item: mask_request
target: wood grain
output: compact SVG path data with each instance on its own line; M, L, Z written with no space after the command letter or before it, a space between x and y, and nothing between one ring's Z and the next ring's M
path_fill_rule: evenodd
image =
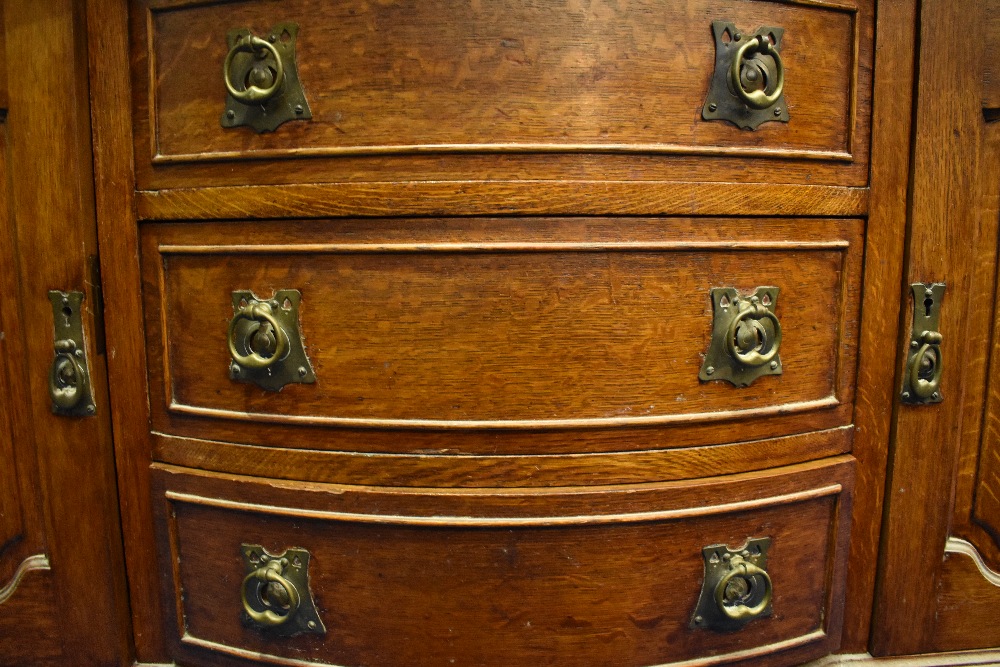
M754 416L730 437L745 438L770 417L850 403L856 311L850 300L858 288L858 222L760 221L736 243L728 220L532 220L407 221L259 226L251 246L220 246L238 227L146 226L144 256L153 392L163 384L163 402L154 401L154 416L163 411L265 423L384 429L488 430L597 429L619 426L684 425ZM313 385L289 385L277 394L229 380L225 330L232 315L230 292L249 287L266 297L273 288L302 288L299 322L319 381ZM782 363L786 373L739 390L724 382L701 383L697 376L712 330L709 289L719 283L750 291L760 283L779 285L778 313L783 323ZM739 397L731 414L718 407ZM222 331L214 346L207 332ZM433 238L454 239L440 246Z
M97 253L91 164L85 6L68 0L41 3L14 0L4 3L3 24L6 40L3 67L8 68L8 95L9 159L12 167L10 189L19 271L19 292L4 298L20 304L25 347L18 397L28 399L16 405L35 437L22 442L38 463L38 484L31 493L40 500L45 539L44 552L51 564L50 592L44 612L34 607L31 614L51 616L37 620L37 627L47 630L54 619L64 654L81 666L117 664L130 660L125 581L115 494L116 490L103 351L96 338L98 313L91 261ZM68 419L53 414L48 396L49 368L53 358L52 308L46 293L51 289L74 289L86 292L82 315L91 380L99 413L94 418ZM23 638L36 619L25 615L16 628L6 624L2 644ZM95 564L100 564L100 576L94 576ZM39 641L40 651L52 640Z
M127 569L134 659L149 662L167 662L158 610L158 586L150 498L144 490L149 489L148 410L145 396L145 362L141 300L138 287L137 233L133 202L134 180L132 161L126 1L86 3L86 21L89 36L90 110L93 142L94 196L100 252L102 286L106 303L115 304L105 312L108 375L116 380L107 402L116 440L114 459L118 476L119 502Z
M871 196L866 239L865 275L859 345L856 408L853 419L856 427L853 451L859 463L850 549L843 652L867 652L877 568L872 566L878 559L886 469L893 413L898 384L894 371L899 368L897 345L900 306L906 295L901 291L907 210L905 204L909 181L912 98L915 58L917 2L910 0L878 3L876 69L873 105Z
M1000 644L1000 630L995 622L995 612L1000 600L1000 588L986 581L971 558L962 554L946 554L941 569L939 590L937 600L940 616L934 628L933 649L940 651L961 649L993 648Z
M385 216L492 215L745 215L749 212L759 215L861 216L868 210L868 189L805 185L779 185L738 182L703 184L680 181L644 181L642 168L634 165L636 180L539 181L536 175L512 182L394 182L275 186L211 187L139 192L136 205L140 218L149 220L232 219L261 219L281 217Z
M172 525L171 553L185 598L181 604L185 629L177 650L193 664L209 664L214 656L184 647L194 639L252 652L346 664L427 664L452 659L464 664L579 664L584 655L588 664L657 664L683 658L711 658L805 636L814 641L806 656L829 651L830 631L839 614L828 594L835 589L834 564L843 558L843 522L836 520L850 493L850 460L683 485L626 487L591 491L603 500L597 523L562 527L461 528L459 516L563 516L575 523L595 502L571 488L544 494L408 492L294 485L262 487L251 480L191 474L167 467L156 474L159 490L175 498L162 506L162 520ZM278 550L293 543L311 548L311 586L327 624L339 629L324 638L303 636L288 642L274 642L240 625L238 584L243 578L241 562L231 554L245 541ZM736 633L722 634L687 629L702 578L701 547L712 542L736 545L757 534L773 537L768 568L775 583L775 614ZM363 512L377 508L383 523L308 518L309 510L345 508ZM239 511L213 507L197 499L199 490L238 503L250 498L271 507ZM727 500L752 499L753 510L715 513L711 498L718 498L723 483ZM636 516L638 523L625 519L632 510L692 508L674 519ZM436 517L434 526L408 526L402 516ZM293 498L292 516L277 514ZM839 496L829 480L843 481L844 491ZM420 645L406 638L418 632Z
M489 455L466 455L454 453L454 449L426 450L419 454L384 454L292 449L276 445L252 446L155 434L155 460L190 468L253 476L315 482L385 486L450 488L465 487L542 487L623 484L684 479L744 472L828 457L850 452L852 427L843 428L740 443L679 448L674 438L665 438L671 449L651 449L656 442L640 430L614 440L628 445L630 439L640 444L644 451L595 454ZM453 444L453 438L441 438L443 444Z
M1 663L5 665L31 665L35 667L58 667L68 664L69 657L64 653L58 614L54 613L58 604L54 589L57 584L50 567L39 565L30 566L24 571L14 586L2 592L0 603L5 611L0 614L0 635L3 639Z
M173 6L133 12L133 53L136 60L136 146L153 146L153 161L249 157L436 152L686 152L774 154L834 161L851 158L853 135L866 136L867 96L867 68L859 63L870 58L870 3L767 4L720 2L673 7L634 0L628 4L540 6L516 2L428 7L420 4L337 6L309 3ZM214 67L192 71L189 62L224 62L226 26L247 25L266 31L277 19L299 21L298 61L314 120L287 124L274 133L259 136L249 130L223 130L219 125L224 89ZM720 16L730 17L746 31L772 23L785 28L786 96L795 123L771 123L754 133L700 119L714 60L710 23ZM797 71L821 74L795 77ZM139 165L150 158L137 153Z
M946 402L931 406L898 408L895 418L895 445L891 455L886 497L888 510L883 527L880 580L875 602L872 654L878 655L911 653L930 650L936 619L935 589L951 516L950 501L964 420L979 417L962 410L964 392L975 379L961 360L970 354L969 340L975 340L975 329L970 327L970 310L976 265L982 248L995 248L996 238L978 214L976 176L981 164L982 119L981 94L981 46L962 37L979 31L982 6L973 3L923 4L920 11L921 41L930 39L946 48L933 54L920 51L918 97L915 120L908 259L905 282L946 282L948 286L941 312L942 356L959 362L944 367L941 387ZM907 331L911 304L907 303L901 327ZM919 585L915 585L914 572L919 572Z
M990 50L985 50L982 60L983 66L983 89L982 102L984 110L987 116L995 120L1000 116L1000 66ZM984 0L984 20L982 28L983 45L995 44L1000 38L1000 3L996 0Z

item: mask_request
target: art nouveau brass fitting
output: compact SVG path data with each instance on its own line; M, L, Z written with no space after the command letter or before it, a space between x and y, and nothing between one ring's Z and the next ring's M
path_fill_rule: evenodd
M913 298L913 319L911 327L910 346L901 394L902 402L910 404L926 404L937 403L943 400L940 387L943 366L941 350L942 336L940 332L940 309L946 285L942 283L913 283L911 287Z
M223 80L227 93L226 105L220 121L223 127L230 128L247 125L259 133L275 130L286 121L311 119L311 112L298 77L296 58L296 40L299 26L291 21L277 24L262 37L255 36L249 28L235 28L226 33L229 50L223 65Z
M736 288L712 288L711 295L713 310L713 329L711 342L698 378L703 381L726 380L737 386L747 386L760 377L766 375L781 375L782 365L778 354L782 336L780 323L775 313L775 309L779 291L778 287L758 287L751 297L741 297Z
M252 382L265 390L276 391L291 383L314 383L315 376L305 350L298 324L298 316L301 293L297 290L278 290L271 299L261 300L252 291L242 290L232 292L233 316L229 325L227 337L230 356L230 378L235 381Z
M715 70L703 111L703 120L726 120L743 129L755 130L762 123L770 121L788 122L789 116L784 97L784 66L779 52L784 29L765 25L750 33L741 33L731 21L713 21L712 28L716 43L716 61Z
M689 627L725 631L738 630L751 621L772 615L773 584L767 570L767 552L771 542L770 538L750 538L741 548L733 549L721 544L703 547L705 575L699 601Z
M242 544L241 553L247 573L241 585L242 616L245 624L276 636L292 636L305 633L325 634L326 629L318 614L309 585L310 554L306 549L290 548L278 555L269 554L261 545Z

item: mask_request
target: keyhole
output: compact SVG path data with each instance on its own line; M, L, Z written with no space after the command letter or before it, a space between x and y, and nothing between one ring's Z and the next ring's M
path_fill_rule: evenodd
M933 305L933 299L929 296L925 298L923 303L925 308L925 317L931 317L931 309Z

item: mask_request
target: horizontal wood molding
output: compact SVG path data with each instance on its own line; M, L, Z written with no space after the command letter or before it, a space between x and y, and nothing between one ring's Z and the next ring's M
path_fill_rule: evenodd
M859 216L868 212L868 189L813 185L779 185L759 183L701 183L654 181L475 181L335 183L310 185L207 187L138 192L136 206L140 220L257 219L284 217L387 216L470 215L510 214L525 215L772 215Z

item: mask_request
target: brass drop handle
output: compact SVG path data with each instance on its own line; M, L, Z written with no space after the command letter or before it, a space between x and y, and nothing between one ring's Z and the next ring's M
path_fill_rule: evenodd
M231 320L228 332L229 351L234 361L245 368L254 369L263 369L271 366L285 357L290 349L288 336L275 317L271 305L266 301L249 302L238 310ZM241 353L241 349L247 350L246 354ZM267 351L266 356L261 351Z
M942 335L935 331L923 331L919 340L921 345L914 356L913 361L909 364L910 386L914 394L921 399L931 398L939 389L942 375L941 350Z
M250 33L241 37L229 51L225 60L223 70L224 80L228 93L237 101L246 105L258 104L266 101L275 96L281 88L284 78L284 68L281 57L274 45L264 39L258 38ZM269 70L258 68L250 69L247 84L243 90L239 90L232 81L232 66L234 57L239 53L251 53L262 59L270 55L275 64L272 79L269 84L266 80Z
M784 73L782 61L778 52L771 40L761 34L749 39L739 47L732 61L729 74L731 87L738 97L748 106L754 109L765 109L775 104L783 92ZM768 94L763 90L746 91L741 81L741 71L743 62L746 56L754 53L759 53L773 57L775 65L775 83L772 93Z
M281 626L294 617L301 603L301 598L296 586L282 574L288 565L288 558L271 560L248 574L243 581L241 589L241 598L244 611L250 620L262 627L274 627Z
M740 554L732 557L729 563L730 569L719 581L715 589L714 596L716 604L725 616L735 621L746 621L761 615L771 603L773 592L771 579L765 570L746 560ZM758 603L749 607L743 602L757 597L757 585L763 585L764 590ZM739 603L729 604L735 600ZM763 584L756 584L759 580Z
M753 296L748 300L742 300L737 307L741 310L731 322L726 340L728 352L740 365L751 367L759 367L770 363L777 355L781 340L781 327L777 316L761 303L759 297Z
M55 356L50 368L49 383L50 398L55 406L62 410L71 410L79 405L87 393L88 382L86 369L76 355L77 348L74 341L67 339L55 341Z

